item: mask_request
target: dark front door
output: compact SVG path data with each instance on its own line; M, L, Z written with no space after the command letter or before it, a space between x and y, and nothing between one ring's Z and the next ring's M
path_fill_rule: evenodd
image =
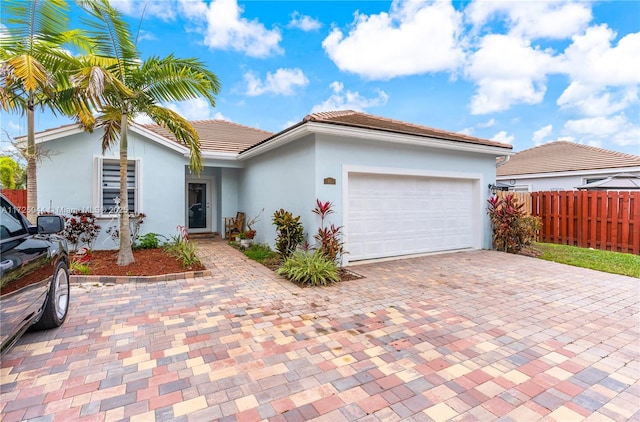
M187 201L188 211L188 227L189 231L206 231L209 227L209 221L210 219L208 213L209 208L208 187L208 182L188 182L188 197Z

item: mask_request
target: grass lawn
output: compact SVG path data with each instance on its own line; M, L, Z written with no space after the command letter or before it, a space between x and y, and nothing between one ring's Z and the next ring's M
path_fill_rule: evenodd
M539 258L560 263L617 274L640 278L640 256L631 254L592 249L563 245L543 243L535 243L533 247L541 253Z

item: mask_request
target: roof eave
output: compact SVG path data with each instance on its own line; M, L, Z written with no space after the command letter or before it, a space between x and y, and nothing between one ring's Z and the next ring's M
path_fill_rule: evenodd
M176 142L171 140L148 129L141 125L134 122L130 125L130 129L134 132L158 143L159 144L177 152L184 154L189 154L189 148Z
M227 160L237 160L239 154L237 153L215 152L211 151L201 151L201 155L203 159ZM184 155L190 158L190 153L188 152Z
M497 146L473 143L456 140L444 139L430 136L409 134L383 130L330 124L332 123L307 121L293 127L276 135L262 144L258 144L239 154L239 159L246 159L254 157L268 151L286 144L307 134L320 134L332 136L339 136L360 139L365 139L369 141L383 142L460 151L488 154L495 156L508 156L516 154L507 146L502 147ZM425 143L424 139L429 139L429 143Z
M59 127L54 129L46 130L42 132L35 134L35 143L38 144L61 138L62 137L78 134L85 132L85 131L82 125L78 123L79 124L72 124ZM20 141L27 138L26 134L25 136L17 137L16 140Z

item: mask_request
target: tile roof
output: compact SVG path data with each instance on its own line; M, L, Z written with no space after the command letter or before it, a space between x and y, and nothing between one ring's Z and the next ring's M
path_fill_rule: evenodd
M200 138L201 150L204 152L213 152L238 153L246 149L272 135L270 132L222 120L200 120L190 122L196 130ZM170 131L154 124L140 125L155 133L173 141L177 142L176 139Z
M640 166L640 156L613 151L566 141L556 141L522 151L512 156L507 163L497 168L497 176L503 176L529 174L587 170L633 167Z
M317 122L379 130L405 134L421 136L489 146L494 146L511 149L511 145L507 144L475 137L467 135L401 121L350 110L338 111L320 112L307 115L302 122Z

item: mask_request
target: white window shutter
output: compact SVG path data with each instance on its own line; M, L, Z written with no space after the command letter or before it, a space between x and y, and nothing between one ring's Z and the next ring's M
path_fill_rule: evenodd
M142 197L143 199L142 190L142 163L141 159L135 159L135 197L136 213L143 213L143 206Z
M102 196L102 164L103 158L99 156L95 156L94 160L92 192L92 201L94 214L98 216L102 216L103 212L101 200Z

